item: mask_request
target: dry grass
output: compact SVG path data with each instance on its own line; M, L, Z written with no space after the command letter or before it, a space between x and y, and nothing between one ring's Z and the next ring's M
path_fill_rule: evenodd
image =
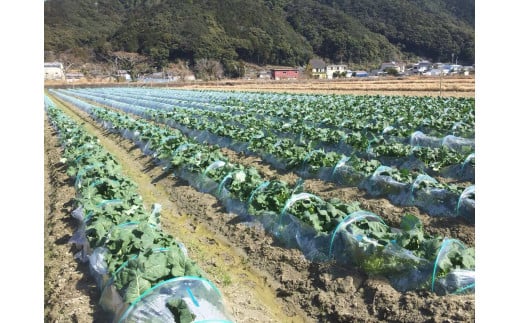
M398 78L370 79L326 80L303 80L281 81L228 81L210 82L195 84L189 84L183 85L183 88L203 89L212 89L238 91L244 91L248 90L255 91L287 92L296 93L337 94L372 95L378 94L383 95L435 96L475 97L475 79L472 75L471 77L444 77L441 79L438 77L420 77Z
M46 81L45 86L71 87L76 86L145 86L196 89L239 91L260 91L302 93L329 94L380 95L436 96L469 97L475 97L475 80L474 76L445 76L441 78L437 76L419 76L395 78L387 77L374 79L370 78L363 79L355 78L340 80L311 80L307 79L293 80L224 80L208 82L197 81L191 82L149 83L115 83L93 82L82 80L71 83L54 81L50 82Z

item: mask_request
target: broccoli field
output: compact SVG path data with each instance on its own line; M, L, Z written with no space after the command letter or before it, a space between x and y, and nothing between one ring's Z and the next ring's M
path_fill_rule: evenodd
M55 322L133 322L156 316L161 321L195 322L204 319L238 322L469 322L475 319L475 98L362 95L331 95L261 92L114 87L46 89L45 94L45 320ZM171 287L171 295L161 300L161 314L150 314L146 308L157 292Z

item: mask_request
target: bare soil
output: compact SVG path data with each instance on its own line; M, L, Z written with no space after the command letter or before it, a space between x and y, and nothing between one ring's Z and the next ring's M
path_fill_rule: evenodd
M125 174L137 183L146 206L156 202L163 206L162 217L163 229L186 244L190 258L194 259L221 291L229 311L237 322L475 322L475 295L438 296L428 291L397 292L384 277L369 277L353 268L339 266L333 263L320 263L307 260L299 250L285 248L259 226L243 222L235 215L226 211L224 207L214 196L197 191L185 181L172 175L164 176L162 169L128 140L107 132L82 113L59 104L71 116L84 123L85 129L98 137L103 145L123 166ZM45 160L45 322L107 322L107 316L97 304L99 292L88 272L88 266L74 259L75 249L67 242L77 226L70 215L73 208L74 188L59 160L61 151L55 132L45 120L44 148ZM367 198L363 191L353 188L343 188L318 180L305 180L305 190L327 198L338 197L344 200L359 201L362 207L381 216L391 225L397 225L402 214L409 212L419 215L429 233L457 238L471 246L475 246L475 227L460 220L433 218L415 208L394 206L388 200ZM281 178L289 182L296 180L297 174L281 173L259 159L224 149L226 155L247 165L255 165L263 175Z

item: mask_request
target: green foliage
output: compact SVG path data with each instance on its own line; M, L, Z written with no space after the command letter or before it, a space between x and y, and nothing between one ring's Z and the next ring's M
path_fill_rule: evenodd
M335 1L322 0L318 2L329 4L333 2L337 9L357 18L362 24L372 32L380 35L396 46L403 52L429 58L435 61L451 61L453 54L458 55L458 61L470 64L474 62L475 34L474 29L474 1L469 0L461 1L450 0L438 1L416 0L397 0L393 1L377 0Z
M240 60L260 65L271 64L292 66L297 65L304 66L310 58L316 55L331 61L349 63L364 66L390 60L421 56L429 59L450 61L455 54L458 61L470 64L474 62L475 53L474 26L474 0L444 0L437 2L418 0L398 0L394 1L372 0L345 1L313 0L256 1L252 0L189 1L137 0L101 0L94 2L87 0L50 0L44 2L45 50L59 53L79 49L90 49L98 52L108 49L137 53L148 56L155 67L161 69L168 63L180 59L192 62L198 59L214 59L223 63L226 76L235 77L243 75L243 69L236 65Z
M337 10L331 6L322 4L318 1L301 0L299 1L293 1L287 8L287 19L293 28L307 39L312 46L315 54L333 61L351 63L371 63L383 60L397 60L398 56L398 49L386 39L380 35L368 29L361 20L345 11Z
M383 71L385 72L389 75L394 76L396 76L400 73L396 70L398 69L392 68L387 68Z
M438 263L438 276L444 276L454 269L475 269L475 248L464 248L466 249L458 248L451 248L440 260Z
M270 212L278 214L282 211L284 206L286 202L290 197L292 193L291 189L286 182L276 180L268 182L266 186L256 191L254 195L249 202L249 206L248 211L250 214L257 215L261 214L263 212Z
M172 244L170 247L164 248L146 249L139 254L130 258L130 259L122 264L118 263L119 267L115 273L113 283L118 290L126 291L124 296L126 302L130 303L142 294L143 291L160 282L173 278L187 276L201 276L202 272L198 266L191 260L186 257L178 247ZM116 257L109 257L109 269L113 268L113 262L116 262Z
M432 265L440 253L443 240L441 236L431 236L425 233L421 221L415 216L411 214L405 214L402 219L400 230L393 229L380 222L363 219L351 224L348 229L352 237L362 237L359 241L359 248L364 248L366 252L362 258L358 260L360 267L368 273L373 274L398 273L402 269L415 267L419 268L424 266L428 267ZM475 268L475 261L474 248L465 248L458 244L452 244L439 258L437 276L441 277L455 269L467 269L471 270Z
M175 322L183 323L187 323L192 322L195 318L197 316L190 312L189 308L185 301L181 299L170 299L167 303L166 305L170 310L174 316Z

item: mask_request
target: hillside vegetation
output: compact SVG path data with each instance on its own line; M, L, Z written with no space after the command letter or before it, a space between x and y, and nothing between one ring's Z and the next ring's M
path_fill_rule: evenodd
M199 59L209 59L221 62L227 75L236 74L237 63L242 62L264 65L304 66L310 58L320 57L330 62L339 62L363 66L376 65L383 61L396 60L412 60L424 58L434 61L450 61L457 60L459 64L474 64L475 8L474 0L442 0L433 2L425 0L196 0L185 1L165 0L49 0L44 3L45 53L68 53L87 61L104 61L112 52L126 52L139 54L148 59L151 65L159 70L171 62L181 60L193 63Z

